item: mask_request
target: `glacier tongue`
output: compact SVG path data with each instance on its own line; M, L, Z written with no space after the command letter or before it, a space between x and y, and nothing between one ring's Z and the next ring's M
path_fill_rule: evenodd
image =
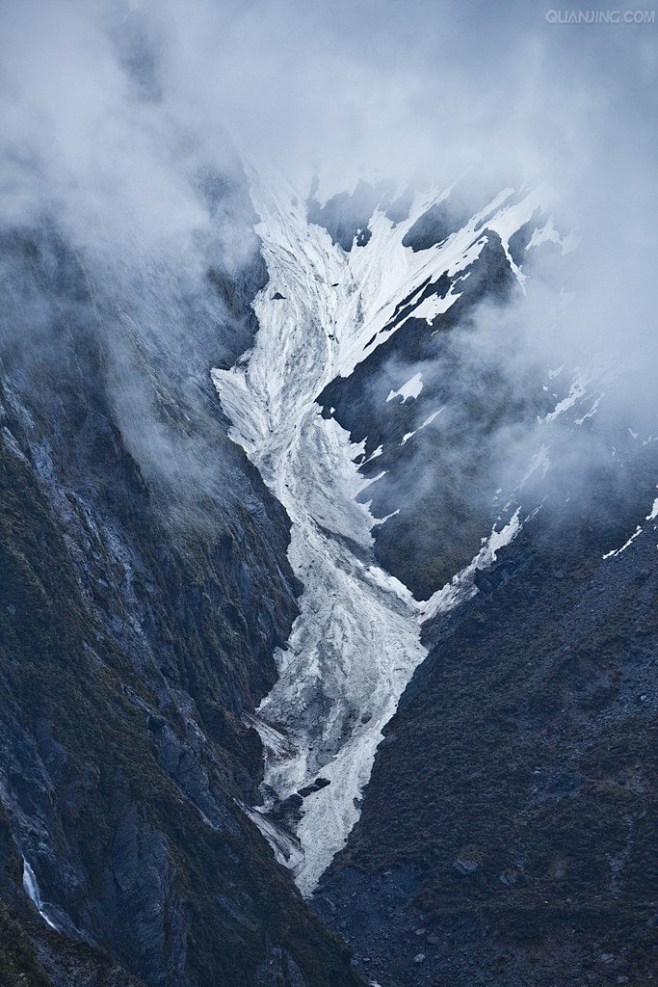
M376 520L355 497L370 482L360 475L353 461L362 450L334 420L323 418L315 398L336 375L347 376L373 348L372 338L386 326L397 303L429 277L458 266L473 238L474 220L445 246L416 253L402 247L403 235L428 202L420 202L408 221L395 227L380 212L373 218L371 242L347 254L332 242L326 230L307 222L304 203L290 192L254 184L252 189L270 281L253 303L260 326L253 349L230 370L212 370L213 380L232 426L229 435L242 446L292 521L289 560L304 589L288 646L275 652L279 679L253 718L266 750L265 789L281 802L320 777L330 783L305 797L296 834L299 852L285 853L302 893L309 895L359 817L359 798L369 778L384 725L389 721L414 670L427 654L419 639L422 608L404 585L374 564L371 529ZM279 853L281 840L275 839L267 803L250 814ZM516 226L535 208L529 198Z

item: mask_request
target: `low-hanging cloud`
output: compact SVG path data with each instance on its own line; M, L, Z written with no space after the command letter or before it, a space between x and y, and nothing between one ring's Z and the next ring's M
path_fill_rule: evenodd
M146 23L139 11L105 5L64 2L44 6L31 2L4 11L0 107L3 137L0 143L0 230L3 240L0 274L3 290L0 343L24 349L28 368L45 361L62 370L71 358L71 332L91 334L107 362L106 387L126 443L150 481L166 484L186 499L223 494L216 436L209 425L218 416L208 376L210 364L233 359L254 332L247 303L262 279L253 215L239 161L220 118L194 119L163 67L172 37L155 18Z
M581 244L559 268L537 264L525 298L503 318L516 322L524 363L613 368L605 413L616 421L640 417L646 427L656 412L655 266L656 163L657 24L559 24L547 19L548 5L438 2L433 0L309 3L298 0L133 0L111 3L104 0L3 3L0 74L2 127L0 217L3 229L36 229L48 221L79 258L100 301L117 369L115 396L123 425L143 459L150 459L142 421L152 420L156 462L171 460L151 396L140 402L140 430L134 429L136 382L129 372L135 347L148 366L160 349L191 371L187 342L201 323L217 334L216 362L223 360L221 333L241 335L207 277L209 269L228 276L250 269L258 242L246 233L246 203L224 192L226 183L239 183L241 166L232 143L263 172L289 174L304 194L317 168L324 197L363 178L447 185L464 175L474 200L507 185L541 184L558 229L577 231ZM194 406L192 387L184 398ZM492 317L483 309L480 325Z

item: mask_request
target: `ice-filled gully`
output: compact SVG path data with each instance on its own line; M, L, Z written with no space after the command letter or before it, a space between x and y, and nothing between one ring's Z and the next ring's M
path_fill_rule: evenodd
M242 446L292 520L289 560L304 589L288 645L274 654L280 677L253 717L266 751L264 805L246 810L269 840L278 858L292 868L302 893L309 894L358 819L360 796L369 778L381 735L416 667L427 654L419 639L422 619L453 606L473 591L468 569L423 604L416 601L406 586L374 564L372 528L376 520L357 496L367 484L354 462L361 451L334 419L323 418L315 398L338 375L346 377L390 332L383 332L397 304L430 276L454 273L473 261L483 246L475 231L478 215L442 246L415 253L401 244L411 224L438 196L417 200L408 220L395 226L380 212L371 221L372 237L367 245L345 253L322 228L308 223L304 203L288 190L273 191L254 181L253 196L260 219L259 232L270 280L254 303L260 327L252 350L229 370L213 370L213 380L232 426L229 435ZM288 833L266 814L274 800L284 800L321 777L323 786L305 797L295 834ZM530 196L507 209L503 205L488 225L506 238L530 216L536 205ZM478 557L485 562L519 527L514 517L503 531L494 533ZM450 294L440 304L447 308L457 297Z

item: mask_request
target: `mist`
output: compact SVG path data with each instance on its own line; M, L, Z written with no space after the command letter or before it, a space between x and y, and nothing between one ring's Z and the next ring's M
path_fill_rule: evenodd
M1 68L0 224L3 246L0 268L3 300L0 334L4 355L18 347L23 351L35 398L49 378L38 370L47 366L55 379L73 357L75 340L86 337L105 368L103 383L125 442L147 479L173 503L215 499L227 496L218 410L209 378L209 366L233 361L251 339L255 321L248 302L265 278L242 166L220 119L213 115L202 126L158 75L168 38L154 21L148 38L140 14L99 4L55 3L46 6L30 3L3 7L3 48ZM39 400L57 399L57 390Z
M91 287L90 323L105 341L113 366L113 398L128 444L142 464L157 474L182 455L190 462L209 458L201 440L163 419L162 400L153 384L155 366L175 371L169 387L191 418L208 415L201 381L210 366L234 360L253 331L208 281L208 270L238 282L246 296L262 276L251 208L244 192L243 164L267 181L289 180L306 195L317 172L321 201L360 180L445 188L459 178L477 209L503 186L540 186L557 229L577 235L580 244L563 263L538 258L523 294L503 316L483 308L468 342L470 358L494 359L513 392L533 368L565 365L564 381L580 371L607 381L599 421L649 435L658 409L654 380L658 359L655 327L656 205L657 23L561 24L547 20L548 5L429 2L302 3L297 0L191 0L7 2L1 4L0 221L3 231L50 230L77 258ZM30 320L9 315L3 331L28 341L34 333L47 334L51 316L48 300L31 295ZM496 461L521 463L535 446L534 428L496 431ZM514 360L490 340L510 339L514 327Z

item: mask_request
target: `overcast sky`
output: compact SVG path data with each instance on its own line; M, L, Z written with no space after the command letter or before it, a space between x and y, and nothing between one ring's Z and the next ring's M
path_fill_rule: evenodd
M578 308L553 331L559 347L577 343L605 350L611 359L639 355L636 394L654 408L655 320L658 23L554 24L556 14L582 9L656 12L652 6L571 4L557 8L524 0L322 0L1 0L0 59L0 215L6 223L31 221L49 210L79 248L124 261L140 246L135 261L151 256L202 267L205 257L197 245L217 236L194 186L194 176L206 167L233 168L225 131L241 151L262 164L273 165L306 188L314 165L320 169L325 190L353 183L358 178L428 176L445 186L466 170L490 189L526 180L545 183L546 200L562 229L576 229L583 244L573 257L573 279L579 286ZM241 262L241 243L227 235L221 248ZM542 331L540 302L528 314Z
M241 146L260 157L272 157L289 172L298 173L314 160L347 176L359 172L405 174L419 167L443 177L486 156L489 166L519 164L530 172L548 170L558 181L629 139L641 145L632 152L654 154L658 24L563 24L547 22L549 3L418 0L156 0L105 2L98 0L3 0L3 77L13 96L52 121L75 155L83 127L101 128L121 108L126 112L139 93L125 82L126 69L141 62L142 95L157 101L170 116L204 129L208 138L223 123ZM560 10L591 9L591 5L577 4ZM622 10L652 10L618 3Z

